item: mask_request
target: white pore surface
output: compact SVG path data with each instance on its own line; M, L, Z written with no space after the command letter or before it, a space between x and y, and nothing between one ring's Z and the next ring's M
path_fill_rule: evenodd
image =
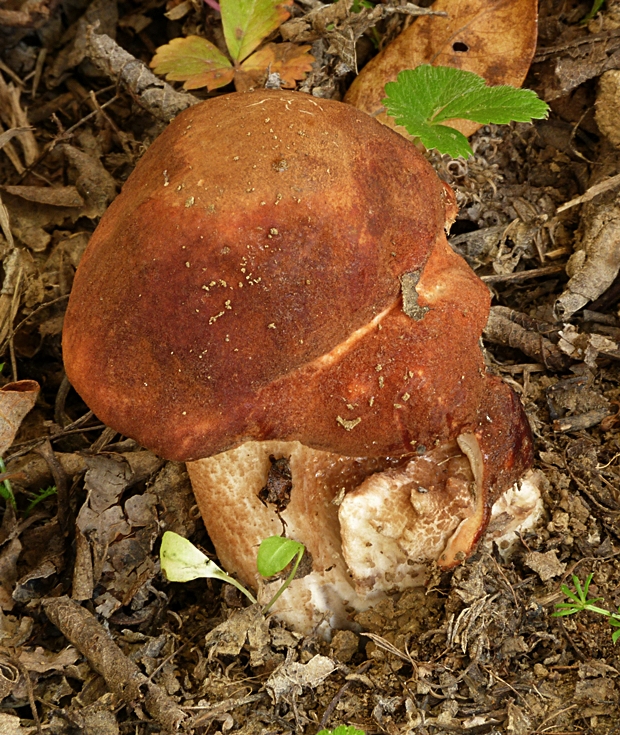
M361 595L378 591L385 592L424 584L429 563L438 559L450 538L464 519L469 518L475 511L475 493L473 477L468 460L463 455L455 442L450 442L421 457L412 460L402 468L389 470L372 475L344 498L339 513L340 526L344 557Z
M521 534L533 528L542 516L544 509L540 491L542 476L539 470L529 470L521 480L501 495L492 507L491 519L483 541L485 545L496 544L503 558L508 558Z

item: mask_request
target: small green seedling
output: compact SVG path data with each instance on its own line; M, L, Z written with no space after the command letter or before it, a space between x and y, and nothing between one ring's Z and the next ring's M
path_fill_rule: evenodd
M581 25L586 25L591 20L595 17L602 7L605 1L606 0L594 0L591 9L583 19L580 22Z
M484 79L475 73L442 66L420 65L414 69L406 70L399 73L396 81L385 85L386 98L382 103L398 125L403 126L428 149L434 148L453 157L474 155L465 135L443 123L450 120L463 119L483 124L491 123L506 124L513 121L524 122L547 117L549 106L531 90L520 89L510 86L487 86Z
M227 574L188 540L174 532L166 531L163 536L160 551L161 568L169 581L186 582L199 578L213 578L231 584L239 590L254 604L258 601L243 585ZM268 611L293 580L305 549L301 543L278 536L272 536L262 541L257 555L257 567L260 574L265 577L270 577L280 573L293 559L297 557L290 573L286 580L263 610L264 614Z
M365 735L364 731L359 730L352 726L346 726L342 725L337 727L333 730L324 729L320 731L317 735Z
M15 497L12 488L11 482L9 480L5 480L0 483L0 495L3 499L15 509L17 508ZM6 466L3 459L0 457L0 472L5 474L6 470Z
M37 494L33 494L24 513L24 518L28 517L32 511L39 503L48 498L52 496L57 494L57 486L49 486L46 488L40 490Z
M617 629L612 633L612 640L615 644L620 636L620 607L618 613L613 613L603 608L597 606L596 603L600 602L604 598L596 598L588 599L588 590L593 577L592 572L586 579L585 583L582 585L579 579L576 575L572 575L572 579L574 587L574 591L569 588L568 585L561 585L561 591L572 601L556 604L556 611L551 615L554 617L561 617L574 614L583 611L587 611L599 614L608 618L609 623L612 627Z
M305 550L304 545L296 541L278 536L272 536L262 541L257 556L257 567L259 572L263 577L268 578L280 573L296 556L296 558L288 577L262 612L266 613L290 584L294 578Z

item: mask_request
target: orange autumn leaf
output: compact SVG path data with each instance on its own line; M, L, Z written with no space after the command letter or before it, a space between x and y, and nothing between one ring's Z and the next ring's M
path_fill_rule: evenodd
M311 45L299 45L285 42L280 44L270 43L265 46L255 53L241 65L242 71L250 75L253 79L257 79L266 73L277 73L280 77L284 88L294 88L297 81L304 79L307 73L311 71L314 58L309 52Z
M230 61L218 48L205 39L197 36L189 36L185 38L176 38L166 45L159 47L156 54L151 61L150 65L157 74L164 75L168 81L184 81L184 89L198 89L206 86L209 91L224 86L233 80L234 70Z

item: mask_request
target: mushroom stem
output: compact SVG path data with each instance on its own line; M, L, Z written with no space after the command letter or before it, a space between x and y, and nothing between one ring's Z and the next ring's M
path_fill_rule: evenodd
M332 628L353 628L352 615L372 606L389 593L425 584L433 563L447 569L467 558L484 530L490 511L483 483L483 457L475 434L462 434L457 441L447 442L424 454L397 458L351 458L310 448L298 442L272 441L248 442L235 449L187 464L197 502L223 567L257 590L259 600L268 600L282 583L278 581L263 585L256 570L256 557L261 540L282 530L281 518L285 521L287 536L305 544L311 565L303 577L296 577L273 608L278 617L305 634L315 628L328 638ZM288 458L292 479L289 505L282 511L261 501L259 495L266 484L273 458Z

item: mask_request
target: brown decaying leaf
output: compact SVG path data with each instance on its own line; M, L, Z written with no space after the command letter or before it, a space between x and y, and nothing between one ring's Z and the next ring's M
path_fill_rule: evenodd
M248 74L255 80L259 80L266 72L279 74L283 88L294 88L297 81L304 79L307 73L311 71L314 58L309 52L311 45L300 46L293 43L269 43L251 56L241 65L241 69Z
M525 78L535 50L537 33L537 0L436 0L432 10L447 11L449 17L428 16L420 18L367 64L353 83L344 101L373 115L382 108L385 84L396 79L399 72L425 64L449 66L477 73L491 85L507 84L519 87ZM466 135L470 135L482 126L469 121L451 121L451 125ZM382 112L376 118L391 127L396 127L392 119Z
M11 446L22 420L34 405L40 389L39 384L32 380L24 380L10 383L0 389L0 456Z

